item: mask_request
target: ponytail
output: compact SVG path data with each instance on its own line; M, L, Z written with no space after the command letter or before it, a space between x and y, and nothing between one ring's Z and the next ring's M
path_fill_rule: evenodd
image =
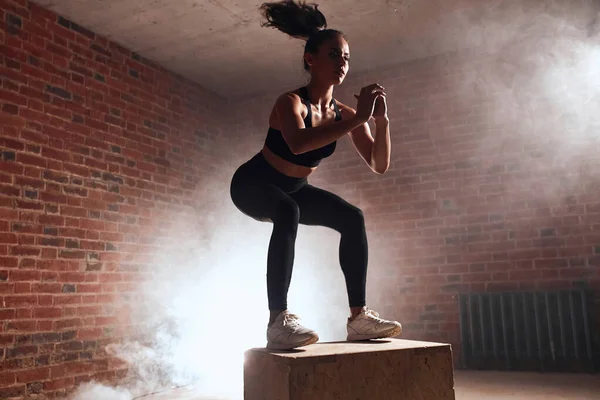
M318 9L318 4L307 4L301 1L297 3L292 0L284 0L286 1L263 3L260 9L267 22L262 23L261 26L266 27L272 27L281 31L293 37L306 40L319 31L327 27L327 22L325 17Z
M271 27L287 34L292 37L304 40L306 41L305 52L315 54L323 42L340 34L347 41L347 39L341 31L332 29L327 29L327 22L325 17L318 9L318 4L308 4L302 1L284 0L285 1L263 3L260 8L262 15L268 20L260 25L263 27ZM309 65L304 60L304 70L309 71Z

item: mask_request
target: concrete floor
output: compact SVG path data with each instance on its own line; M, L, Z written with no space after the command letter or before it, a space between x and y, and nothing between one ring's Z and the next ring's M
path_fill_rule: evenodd
M518 399L545 400L600 400L600 374L593 375L583 374L570 374L505 372L471 371L455 370L455 386L456 400L514 400ZM143 397L143 400L233 400L235 399L220 399L201 396L189 388L181 388L152 396Z
M544 400L600 400L600 375L578 374L570 374L507 372L473 371L455 370L455 388L456 400L512 400L521 399Z

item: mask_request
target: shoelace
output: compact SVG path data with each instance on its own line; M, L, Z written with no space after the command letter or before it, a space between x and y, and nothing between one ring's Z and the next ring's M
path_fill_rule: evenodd
M385 322L385 320L381 319L379 315L376 311L368 309L366 309L365 312L366 316L367 315L378 322Z
M300 318L297 315L289 313L284 316L283 324L284 326L297 327L299 326L299 322Z

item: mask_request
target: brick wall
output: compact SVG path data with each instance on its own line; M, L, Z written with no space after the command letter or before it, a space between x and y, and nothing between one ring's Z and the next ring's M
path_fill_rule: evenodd
M600 163L596 153L597 139L590 120L596 120L593 103L584 102L594 90L586 92L585 77L579 69L545 70L544 63L531 65L524 62L524 53L517 46L512 49L514 65L508 61L505 53L483 55L476 52L444 55L415 61L361 75L351 74L344 84L336 89L336 97L347 104L357 105L351 93L358 93L361 87L374 82L384 85L387 93L392 137L392 166L386 174L379 176L371 172L359 157L347 138L340 140L335 155L322 163L310 182L342 195L365 211L370 248L368 302L382 314L403 321L405 338L451 342L456 357L460 356L457 292L587 287L600 290ZM248 114L240 120L239 135L252 151L259 149L266 133L268 113L277 93L246 100L239 108ZM322 261L327 270L339 268L335 250L311 249L331 255ZM336 243L336 233L319 232L324 243ZM565 86L548 87L543 80L552 75ZM597 299L594 315L600 323L600 305ZM344 293L335 294L344 305Z
M43 393L52 398L89 379L114 382L125 375L124 365L106 354L105 345L123 337L139 334L135 321L142 320L141 284L151 275L151 261L164 247L186 235L193 238L202 222L197 214L203 203L203 185L206 179L219 177L221 119L219 113L226 101L157 66L126 49L36 5L22 0L1 0L0 5L0 297L0 398L18 398ZM175 221L188 220L188 225L178 224L179 235L170 235Z

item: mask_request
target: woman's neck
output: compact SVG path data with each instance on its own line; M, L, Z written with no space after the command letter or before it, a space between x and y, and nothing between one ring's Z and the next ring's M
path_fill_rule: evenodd
M323 85L313 81L312 81L306 86L309 97L309 101L314 105L320 109L327 109L329 106L333 97L333 85Z

